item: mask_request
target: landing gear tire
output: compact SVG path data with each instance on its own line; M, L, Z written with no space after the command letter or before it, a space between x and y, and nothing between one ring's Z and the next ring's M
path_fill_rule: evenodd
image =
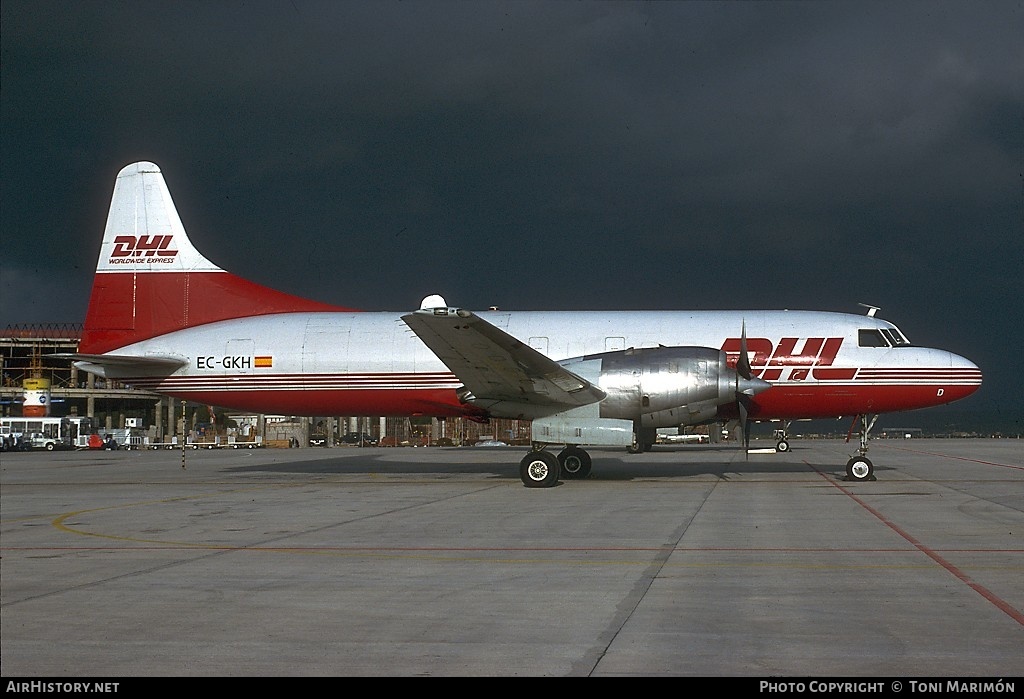
M790 451L790 445L787 440L783 439L778 442L776 448L777 452L784 453Z
M561 468L558 457L545 451L531 451L522 460L520 464L520 475L524 486L531 488L542 488L553 487L559 480Z
M635 437L634 442L631 446L627 447L627 453L632 454L638 454L651 451L657 437L656 430L648 428L635 430Z
M653 444L647 443L642 444L635 444L627 448L627 453L632 454L639 454L652 451Z
M567 479L583 479L589 476L592 466L592 460L589 454L584 450L574 446L569 446L559 453L557 458L560 465L562 475Z
M875 480L873 473L873 464L867 457L861 456L850 458L846 466L847 480L856 481L864 481Z

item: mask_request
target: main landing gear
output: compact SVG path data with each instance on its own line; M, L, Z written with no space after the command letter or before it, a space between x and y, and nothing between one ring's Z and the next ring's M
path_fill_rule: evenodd
M520 462L520 477L526 487L537 488L552 487L563 477L568 480L585 478L591 473L592 459L588 452L575 445L567 445L557 456L545 450L542 444L534 443L532 450Z
M868 449L868 441L870 437L870 432L878 418L878 414L861 414L856 417L847 436L848 442L853 431L859 423L860 445L858 450L859 454L851 458L847 463L846 467L847 481L876 481L873 471L873 464L866 456Z
M592 460L588 452L575 445L568 445L558 454L557 459L561 468L561 474L567 479L583 479L590 475L592 464Z
M636 454L647 452L651 450L657 439L657 430L654 428L641 428L637 427L634 432L635 436L634 442L631 446L627 447L627 453Z

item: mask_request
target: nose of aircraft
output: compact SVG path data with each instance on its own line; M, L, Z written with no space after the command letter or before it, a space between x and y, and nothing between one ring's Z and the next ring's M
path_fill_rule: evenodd
M891 387L894 403L900 406L895 410L908 410L948 404L966 397L975 392L982 385L982 372L974 362L946 350L915 346L911 347L897 347L880 356L878 365L858 369L856 380L881 386Z
M977 390L981 385L983 380L983 376L979 367L973 362L962 356L950 353L950 369L953 374L951 378L956 379L966 389L963 393L961 397L969 395Z
M937 404L954 402L972 394L981 386L983 378L980 368L973 362L966 358L948 351L935 349L917 348L922 353L917 364L916 375L924 377L937 388ZM927 370L926 367L935 367Z

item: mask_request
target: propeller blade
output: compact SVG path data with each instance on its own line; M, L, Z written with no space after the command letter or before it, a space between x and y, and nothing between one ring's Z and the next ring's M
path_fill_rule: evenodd
M746 333L744 320L742 325L740 354L739 355L736 367L737 373L743 378L749 380L752 376L752 371L749 359Z
M752 380L752 370L749 358L745 322L744 318L741 330L741 344L740 351L736 366L737 377L736 396L740 417L740 423L743 434L744 446L746 457L749 460L749 441L748 404L754 394L764 389L756 384L767 384L760 380Z
M747 401L750 399L741 393L737 395L741 429L743 434L745 453L746 458L749 459L749 438Z
M750 441L749 424L748 420L747 426L744 430L744 436L745 450L748 459L749 457L749 447Z

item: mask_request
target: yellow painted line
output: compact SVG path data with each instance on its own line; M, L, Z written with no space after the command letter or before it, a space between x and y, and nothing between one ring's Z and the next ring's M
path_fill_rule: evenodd
M75 511L58 516L50 523L57 529L65 533L119 541L164 545L170 547L183 547L207 549L214 549L233 548L213 544L205 545L192 542L170 542L161 540L104 534L74 528L65 524L66 520L75 517L95 513L153 505L164 504L214 497L219 497L231 494L266 490L268 486L217 492L186 496L178 496L170 498ZM306 484L284 485L284 487L302 487Z

